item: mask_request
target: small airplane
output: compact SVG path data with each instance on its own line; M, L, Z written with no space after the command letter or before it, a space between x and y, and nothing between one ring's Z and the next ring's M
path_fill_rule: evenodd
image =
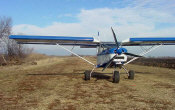
M90 71L85 71L84 78L86 80L90 80L92 74L95 68L98 68L103 67L102 71L109 67L114 67L113 78L113 83L119 83L120 79L120 74L118 69L117 71L117 68L121 69L123 68L126 72L128 75L128 79L134 79L134 74L136 73L132 70L129 70L129 71L125 68L125 64L126 65L150 52L163 45L175 45L175 37L146 37L134 38L130 38L121 42L118 42L116 35L112 27L111 28L114 38L114 42L101 42L98 40L92 37L78 37L58 36L41 36L21 35L10 35L9 38L17 41L17 43L22 44L40 44L57 45L60 47L73 54L90 64L93 65L93 69L89 72ZM80 46L80 48L97 48L97 63L96 65L86 59L75 53L73 51L66 48L63 46ZM131 53L128 52L126 48L123 48L123 46L150 46L152 47L143 50L143 52L138 55ZM127 58L129 56L133 56L133 58L132 59L128 61Z

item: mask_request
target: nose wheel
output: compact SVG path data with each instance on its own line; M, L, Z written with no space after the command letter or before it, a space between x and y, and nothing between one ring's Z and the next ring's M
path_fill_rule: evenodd
M119 83L120 79L120 75L119 71L114 71L113 76L113 83Z

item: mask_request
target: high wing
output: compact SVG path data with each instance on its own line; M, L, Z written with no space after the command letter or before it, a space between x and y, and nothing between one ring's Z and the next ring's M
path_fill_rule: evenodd
M105 47L116 47L116 46L115 42L101 42L92 37L80 37L56 36L42 36L24 35L12 35L8 38L16 40L18 43L23 44L41 44L52 45L56 45L58 43L60 45L76 46L80 46L82 48L95 48L100 45L104 46ZM175 45L175 37L142 37L138 38L130 38L119 43L120 46L143 46L160 45Z
M175 45L175 37L141 37L139 38L130 38L121 42L120 45L123 46L144 46L159 45Z
M43 44L56 45L58 43L60 45L69 45L78 46L87 47L85 46L90 47L97 47L95 46L99 45L99 41L95 39L92 37L76 37L60 36L41 36L25 35L13 35L9 36L10 39L14 39L15 40L20 44Z

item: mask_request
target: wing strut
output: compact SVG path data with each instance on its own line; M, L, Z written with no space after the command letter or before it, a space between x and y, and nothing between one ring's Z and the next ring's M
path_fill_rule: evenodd
M90 73L90 78L93 72L96 67L96 65L89 61L77 54L68 49L63 46L62 46L57 43L55 44L67 51L75 55L85 61L94 66Z
M63 46L62 46L57 43L55 44L67 51L75 55L85 61L94 66L96 65L94 64L93 63L89 61L77 54L68 49Z
M148 50L143 52L140 54L138 55L143 56L152 51L163 45L164 44L160 44L162 45L154 46ZM130 63L139 58L141 57L134 57L134 58L124 64L125 65L129 64Z

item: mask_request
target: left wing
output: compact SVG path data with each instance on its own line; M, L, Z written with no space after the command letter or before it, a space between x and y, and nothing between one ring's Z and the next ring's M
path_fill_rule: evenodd
M92 37L76 37L60 36L41 36L25 35L12 35L8 37L11 39L13 39L17 41L18 43L23 44L43 44L56 45L58 43L60 45L67 45L82 46L87 46L91 47L95 46L96 47L99 43L100 42Z
M121 46L144 46L159 45L175 45L175 37L143 37L139 38L130 38L121 42Z

